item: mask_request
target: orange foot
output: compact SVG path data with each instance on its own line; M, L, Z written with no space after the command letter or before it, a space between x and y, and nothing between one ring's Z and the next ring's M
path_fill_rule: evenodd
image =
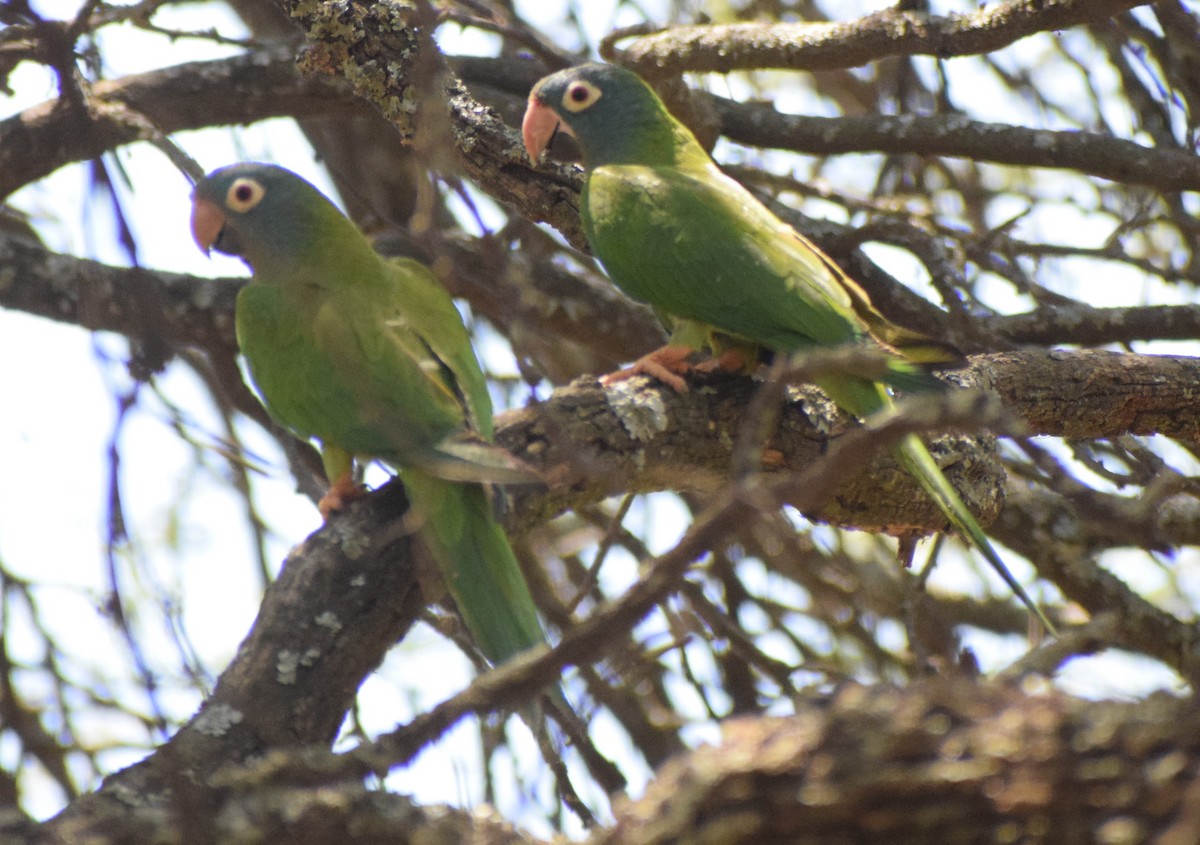
M366 487L354 481L351 473L346 473L336 479L318 503L318 508L324 520L328 520L331 514L342 509L351 502L365 496L368 492Z
M698 372L704 373L721 372L734 373L750 370L752 362L747 352L738 348L732 348L723 352L717 357L695 364L694 369Z
M687 360L694 350L690 347L678 345L666 345L640 358L629 367L601 376L599 381L606 386L628 379L636 375L643 374L653 377L666 384L680 394L688 392L688 385L681 376L694 368Z

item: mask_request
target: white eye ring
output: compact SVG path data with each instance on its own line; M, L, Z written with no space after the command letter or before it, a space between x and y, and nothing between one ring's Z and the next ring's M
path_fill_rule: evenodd
M565 110L574 113L578 113L590 107L602 96L601 90L593 84L584 80L576 80L568 85L563 95L562 105Z
M255 207L262 199L265 194L265 189L258 181L248 177L240 177L233 182L228 189L225 201L228 208L233 211L243 213Z

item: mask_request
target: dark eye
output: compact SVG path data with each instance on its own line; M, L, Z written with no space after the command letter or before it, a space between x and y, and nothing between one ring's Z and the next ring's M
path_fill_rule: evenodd
M247 177L242 177L235 180L227 191L226 204L229 209L240 213L248 211L258 204L265 194L265 188L257 181Z
M599 99L601 95L600 89L591 83L583 80L571 82L564 93L562 105L568 112L577 113L589 107Z

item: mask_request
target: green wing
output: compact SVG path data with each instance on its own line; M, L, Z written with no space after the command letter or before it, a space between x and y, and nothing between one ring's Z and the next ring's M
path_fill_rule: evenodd
M867 334L853 310L852 299L827 269L822 256L797 239L793 231L757 203L747 204L747 193L712 166L697 174L665 166L605 165L590 173L584 195L584 226L591 245L612 279L629 294L671 314L716 326L720 330L782 351L851 342Z
M442 381L451 384L461 403L468 426L486 440L492 439L492 406L485 379L473 351L470 337L454 304L439 282L425 266L412 259L399 258L388 261L389 279L396 301L403 303L403 313L414 331L445 369L441 376Z

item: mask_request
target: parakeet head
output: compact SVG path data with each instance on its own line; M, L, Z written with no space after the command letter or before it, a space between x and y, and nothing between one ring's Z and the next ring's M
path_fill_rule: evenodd
M195 185L191 223L194 240L206 252L213 250L242 257L257 272L269 265L300 261L319 240L318 234L327 230L332 220L335 227L348 222L332 203L312 185L296 174L279 166L262 163L239 163L215 170Z
M691 135L671 115L654 91L633 72L614 65L592 63L566 69L543 78L531 91L522 126L523 141L530 156L536 163L560 127L577 138L586 168L608 164L644 164L673 163L679 147Z

